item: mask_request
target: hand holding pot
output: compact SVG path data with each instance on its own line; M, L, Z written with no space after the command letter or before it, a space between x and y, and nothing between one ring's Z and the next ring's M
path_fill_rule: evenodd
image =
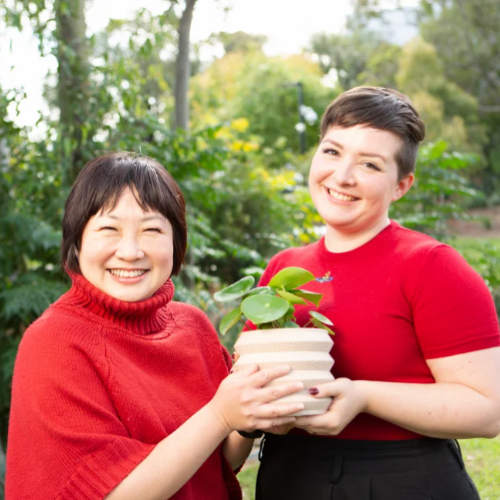
M312 388L308 391L316 398L333 397L333 401L326 413L322 415L306 417L297 417L295 426L302 428L313 434L326 435L338 435L358 414L363 412L366 406L366 399L356 382L346 378L339 378L331 382L319 385L315 388Z
M266 430L280 425L294 422L296 418L287 416L303 409L303 404L299 403L281 404L272 404L275 400L303 389L303 384L299 382L292 382L278 386L264 387L268 382L286 374L290 371L290 367L285 365L260 370L256 364L229 375L221 384L214 398L210 401L209 406L217 417L226 428L228 432L235 430L252 431L258 429Z

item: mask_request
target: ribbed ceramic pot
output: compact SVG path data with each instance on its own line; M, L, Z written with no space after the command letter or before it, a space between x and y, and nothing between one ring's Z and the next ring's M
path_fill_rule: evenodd
M288 374L270 382L267 386L282 384L292 381L301 381L304 385L304 390L277 400L278 403L292 403L299 402L304 404L305 409L293 415L298 416L320 415L326 412L332 402L332 398L314 398L309 393L307 389L334 380L331 370L334 361L329 354L334 342L331 337L325 330L314 328L283 328L281 329L243 331L235 346L236 351L240 356L235 365L235 369L240 369L251 364L257 364L261 369L283 364L289 365L291 370Z

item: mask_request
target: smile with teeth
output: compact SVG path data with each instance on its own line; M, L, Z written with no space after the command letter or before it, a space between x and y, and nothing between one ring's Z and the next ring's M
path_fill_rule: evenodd
M109 269L109 272L113 275L120 278L131 278L138 277L146 273L148 271L146 270L134 270L128 271L130 270L116 269Z
M337 192L329 188L326 188L329 195L336 199L343 201L356 201L358 198L351 196L345 195Z

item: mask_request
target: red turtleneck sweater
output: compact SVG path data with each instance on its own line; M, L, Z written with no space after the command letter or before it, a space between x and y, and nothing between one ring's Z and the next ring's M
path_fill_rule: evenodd
M103 293L81 276L73 276L73 287L28 328L23 337L15 364L7 459L6 500L95 500L102 499L144 459L157 444L181 425L212 398L221 382L227 375L231 361L207 317L194 307L171 301L175 286L168 280L151 299L133 303L122 302ZM232 500L241 499L240 487L219 446L188 483L171 498L178 500Z

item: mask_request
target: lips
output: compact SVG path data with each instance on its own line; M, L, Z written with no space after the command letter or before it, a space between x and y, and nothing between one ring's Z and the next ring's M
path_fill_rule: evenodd
M108 269L109 272L114 276L120 278L136 278L145 274L148 270L141 269L139 270L135 270L115 269Z
M329 188L326 188L326 189L328 193L331 197L340 201L349 202L353 202L357 200L359 200L359 198L339 192Z

